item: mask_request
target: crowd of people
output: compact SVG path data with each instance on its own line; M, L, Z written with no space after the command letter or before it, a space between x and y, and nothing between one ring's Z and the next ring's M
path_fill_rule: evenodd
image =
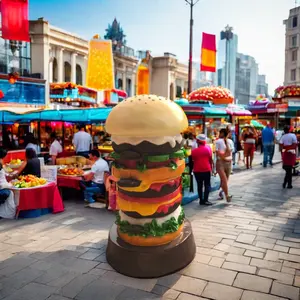
M244 126L241 134L237 134L235 130L230 125L225 128L221 128L213 142L214 146L213 149L207 142L207 138L203 133L195 136L192 133L184 134L183 146L192 148L192 168L197 184L200 205L213 205L209 200L209 196L211 188L211 177L218 175L220 179L219 200L225 199L227 202L231 202L232 196L229 191L228 185L233 166L237 163L241 161L241 152L243 152L244 156L243 161L247 169L252 169L254 154L258 144L261 146L263 154L262 167L273 166L273 159L276 140L274 130L269 123L261 132L257 131L253 126ZM78 131L73 138L73 143L76 151L76 155L86 157L91 165L91 171L82 177L81 185L85 201L89 203L95 202L94 198L95 194L105 194L105 174L109 174L109 167L107 161L102 158L98 150L93 148L93 144L98 145L108 140L104 132L99 132L94 138L85 130L85 126L80 126ZM292 183L292 175L296 160L296 152L298 148L298 143L296 135L292 133L290 127L286 126L283 134L279 140L279 149L282 154L283 168L286 172L282 186L289 189L293 188ZM26 136L26 159L14 174L14 178L23 175L31 174L40 177L41 173L40 159L37 157L40 150L33 134L29 133ZM5 149L0 148L0 217L10 215L11 216L15 208L11 199L13 193L6 188L10 186L7 180L3 165L3 160L7 153ZM61 138L54 133L51 133L51 144L49 154L54 165L58 156L63 152L63 148L61 144Z
M229 179L232 172L232 168L236 163L236 155L241 155L241 150L243 150L244 157L243 161L247 169L252 169L255 150L257 149L258 138L260 138L261 151L263 155L262 165L265 169L268 165L273 166L273 159L275 150L276 138L275 131L269 123L260 133L252 126L245 126L239 137L234 130L229 127L220 129L214 142L215 156L211 147L207 143L207 138L203 133L195 137L191 134L186 136L185 145L192 148L192 162L193 173L196 179L198 187L199 205L213 205L209 200L209 195L211 187L211 177L218 174L220 179L219 200L223 200L225 198L227 202L231 202L232 196L229 192L228 185ZM285 126L283 134L278 141L279 145L279 149L282 155L283 169L286 171L282 187L292 189L292 175L296 160L296 150L298 146L297 138L289 126Z

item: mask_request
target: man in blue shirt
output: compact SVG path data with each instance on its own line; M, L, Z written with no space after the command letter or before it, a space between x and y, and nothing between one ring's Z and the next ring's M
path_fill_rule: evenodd
M272 161L274 153L274 133L269 123L263 130L262 133L263 155L264 153L263 163L263 167L267 167L267 163L269 162L272 167Z

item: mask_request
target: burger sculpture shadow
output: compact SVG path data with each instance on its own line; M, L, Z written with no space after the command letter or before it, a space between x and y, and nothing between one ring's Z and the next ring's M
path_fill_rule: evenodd
M106 255L108 263L119 272L129 276L141 278L149 278L163 276L179 270L188 265L194 259L196 248L190 224L185 218L184 211L181 205L182 195L181 176L185 168L185 154L182 148L182 137L180 133L188 127L188 122L186 116L181 107L172 101L165 98L152 95L140 95L126 99L117 105L110 114L106 122L106 130L112 137L114 153L112 155L115 159L111 174L117 179L117 202L119 209L116 221L110 231Z

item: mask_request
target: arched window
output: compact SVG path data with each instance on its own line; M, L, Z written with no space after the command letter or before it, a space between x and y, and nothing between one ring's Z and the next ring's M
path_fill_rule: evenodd
M80 65L77 64L76 67L76 84L82 85L83 83L82 69Z
M131 94L132 84L132 80L131 79L127 79L126 91L128 96L128 97L133 96Z
M116 88L121 89L123 88L123 83L122 79L118 79L118 87Z
M71 67L70 63L66 62L64 64L64 81L66 82L70 82L71 80Z
M52 77L52 82L57 82L58 80L58 66L56 58L53 59L52 68L52 73L53 79Z

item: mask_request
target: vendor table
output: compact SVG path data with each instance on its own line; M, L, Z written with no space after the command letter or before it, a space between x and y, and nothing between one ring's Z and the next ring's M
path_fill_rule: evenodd
M76 176L73 177L69 176L65 176L57 175L57 185L59 188L63 187L72 188L78 190L80 190L80 182L82 179L82 177Z
M15 194L15 197L20 199L16 202L18 203L16 217L18 217L20 211L29 210L51 208L53 213L59 213L64 211L64 207L63 202L56 184L55 182L51 182L43 186L39 186L34 188L22 189L16 189L12 188Z

